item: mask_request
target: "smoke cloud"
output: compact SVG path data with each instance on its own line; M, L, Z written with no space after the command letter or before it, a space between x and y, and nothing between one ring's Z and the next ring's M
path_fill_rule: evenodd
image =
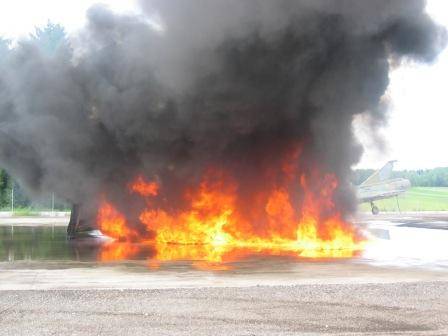
M409 59L431 63L445 44L445 31L434 23L424 11L425 3L419 0L312 0L227 0L165 1L141 1L142 15L115 14L102 5L93 6L87 13L88 25L73 39L72 48L61 47L53 56L45 55L32 41L22 40L0 65L0 164L16 177L25 188L35 195L51 191L68 200L96 210L99 196L105 192L125 208L123 192L125 185L139 173L158 179L167 191L167 199L174 200L180 188L197 180L209 165L225 167L241 182L241 192L253 190L254 186L263 182L261 173L268 161L278 161L291 143L300 143L303 147L303 162L318 162L321 167L337 175L341 186L338 200L342 209L349 211L354 207L348 179L351 166L359 160L362 149L353 136L352 119L359 114L368 114L374 133L375 127L384 123L386 110L382 98L388 86L391 60Z

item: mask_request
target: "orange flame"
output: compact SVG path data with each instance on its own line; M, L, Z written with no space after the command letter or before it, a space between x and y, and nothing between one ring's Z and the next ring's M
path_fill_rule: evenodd
M111 242L104 245L101 250L100 255L100 260L104 262L115 261L119 261L132 259L140 250L137 246L131 243L125 242Z
M155 196L158 194L159 186L156 182L148 182L141 176L139 176L130 186L130 190L133 192L140 194L142 196L146 197Z
M338 182L335 174L320 174L316 168L310 176L303 174L296 176L295 165L300 156L300 150L296 150L285 161L279 171L283 178L282 183L267 183L265 187L251 197L252 204L241 198L238 191L239 184L224 172L217 169L209 169L198 186L185 192L184 197L188 206L176 211L171 211L153 206L149 199L158 196L161 186L153 181L147 182L140 176L131 184L130 190L148 199L147 207L141 211L139 218L145 232L155 232L155 236L147 242L155 248L156 254L152 263L153 266L165 261L184 260L194 261L194 265L199 268L212 268L217 265L237 261L254 254L279 255L312 258L352 257L354 253L362 248L363 240L354 226L343 220L333 201ZM124 216L116 211L110 203L104 202L99 211L98 220L100 228L105 234L118 239L135 239L137 233L129 227ZM301 191L299 201L293 192L294 188ZM119 253L120 257L125 253Z
M99 209L97 217L97 223L99 224L99 228L105 235L109 236L118 240L129 240L135 237L136 233L128 227L125 217L114 208L111 204L104 200L103 200Z

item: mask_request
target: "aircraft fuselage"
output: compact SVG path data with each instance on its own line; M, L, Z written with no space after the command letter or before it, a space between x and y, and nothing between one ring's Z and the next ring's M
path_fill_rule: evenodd
M393 179L390 179L379 182L366 185L362 185L357 187L357 193L358 199L360 203L368 202L372 202L378 200L397 196L403 193L409 189L411 185L409 180L402 178L397 178Z

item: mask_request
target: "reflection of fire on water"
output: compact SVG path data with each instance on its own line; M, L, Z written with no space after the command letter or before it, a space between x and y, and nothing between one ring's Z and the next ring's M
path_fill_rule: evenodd
M160 262L184 260L193 261L198 268L210 268L214 265L237 261L253 255L287 256L297 258L349 258L362 248L363 239L357 229L343 219L334 202L334 193L338 187L338 181L334 174L322 174L315 168L311 174L296 173L296 167L299 156L298 150L276 170L270 170L267 174L262 188L251 197L250 206L239 196L237 181L220 169L208 169L197 186L186 190L183 197L188 205L177 211L168 210L152 205L164 186L139 176L130 184L128 192L137 194L144 198L147 206L140 212L139 219L145 230L136 230L128 221L110 202L104 199L98 213L98 223L101 230L118 241L105 246L100 258L105 261L130 259L141 251L133 242L138 242L155 249L150 266L157 266Z

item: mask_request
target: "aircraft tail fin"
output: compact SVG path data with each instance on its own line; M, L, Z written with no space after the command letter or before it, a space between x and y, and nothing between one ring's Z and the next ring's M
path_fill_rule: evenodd
M361 185L367 185L376 183L384 181L390 178L392 173L393 167L395 161L388 161L382 168L378 170L366 179Z

